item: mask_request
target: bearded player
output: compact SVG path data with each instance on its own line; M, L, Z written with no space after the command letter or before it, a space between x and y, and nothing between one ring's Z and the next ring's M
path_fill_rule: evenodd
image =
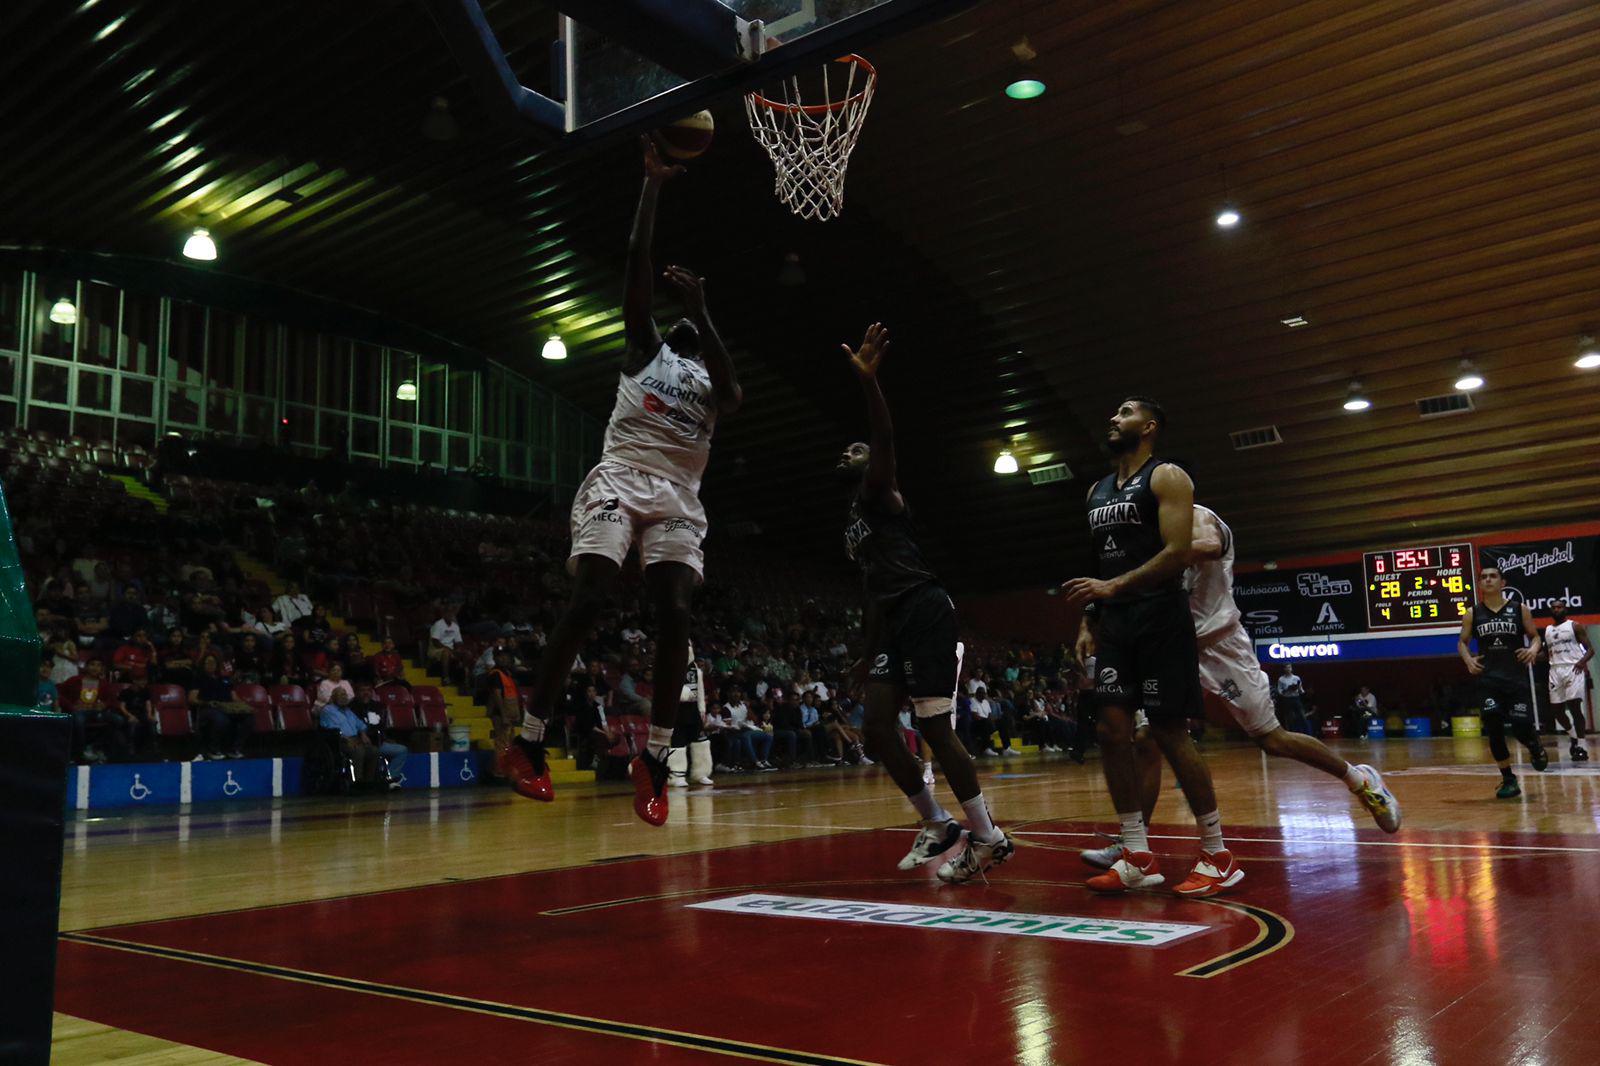
M593 627L631 547L637 545L656 625L655 685L647 750L630 763L629 775L635 789L634 810L645 822L659 827L667 820L667 761L679 712L680 687L666 681L685 677L689 651L690 599L703 574L702 542L707 525L698 494L717 418L733 413L743 402L732 361L708 316L702 279L683 267L669 266L663 276L679 295L688 314L661 336L653 317L652 235L660 188L685 168L664 164L652 142L642 138L645 176L629 244L624 304L626 354L600 460L577 490L571 514L572 545L567 567L575 579L571 599L544 650L521 731L505 751L504 767L517 793L546 802L553 797L544 742L547 721L561 693L578 648Z
M1106 873L1088 880L1091 890L1114 893L1165 882L1149 846L1135 751L1135 712L1142 709L1149 719L1148 732L1173 769L1203 836L1200 857L1187 877L1174 890L1183 896L1206 897L1237 885L1245 876L1224 844L1211 774L1188 732L1187 719L1200 715L1196 635L1182 583L1193 537L1193 483L1182 468L1153 456L1167 418L1159 403L1145 396L1130 396L1119 405L1108 426L1107 444L1115 459L1115 469L1091 488L1086 503L1100 577L1071 579L1061 587L1069 604L1086 608L1076 647L1080 663L1097 656L1095 699L1105 781L1120 821L1126 849Z
M1495 795L1504 800L1522 795L1504 735L1508 721L1516 738L1528 748L1534 769L1545 771L1549 757L1533 725L1533 697L1530 668L1539 651L1541 640L1527 604L1504 597L1504 577L1497 565L1482 567L1479 578L1480 601L1464 616L1457 649L1470 674L1479 680L1482 725L1503 780ZM1473 655L1469 643L1475 639L1478 653Z
M1594 650L1583 628L1568 618L1568 602L1563 598L1552 605L1552 622L1544 629L1543 642L1549 661L1548 691L1557 726L1568 734L1570 741L1569 756L1574 762L1588 761L1589 755L1583 743L1587 725L1584 705L1588 662L1593 656Z
M897 486L894 435L889 409L876 375L889 348L889 333L880 323L870 326L858 351L842 346L862 385L868 407L871 441L848 446L835 469L852 494L844 542L847 554L861 569L866 597L863 655L850 673L853 686L864 686L864 734L870 758L880 762L922 818L922 830L899 866L904 871L932 861L965 839L966 848L938 868L937 877L949 883L965 882L1010 858L1014 842L995 826L980 787L974 763L956 735L952 721L960 665L956 615L952 601L920 553L912 514ZM919 730L933 752L969 822L965 832L934 796L920 760L907 748L897 714L909 694Z
M1189 595L1189 606L1196 628L1199 659L1199 678L1204 690L1222 699L1238 725L1266 754L1293 760L1342 780L1385 832L1393 833L1400 827L1401 807L1376 770L1368 765L1353 765L1338 757L1316 738L1284 729L1278 721L1271 695L1271 683L1259 663L1233 597L1234 540L1231 529L1209 507L1194 505L1193 536L1183 583ZM1160 751L1146 734L1137 742L1144 819L1149 824L1160 788ZM1081 852L1084 861L1107 870L1123 855L1120 839L1108 847Z

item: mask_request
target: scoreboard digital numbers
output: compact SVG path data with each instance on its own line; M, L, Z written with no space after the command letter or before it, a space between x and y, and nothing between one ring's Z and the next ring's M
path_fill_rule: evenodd
M1435 547L1414 547L1367 553L1363 557L1369 629L1458 625L1462 616L1471 611L1473 603L1473 553L1470 543Z

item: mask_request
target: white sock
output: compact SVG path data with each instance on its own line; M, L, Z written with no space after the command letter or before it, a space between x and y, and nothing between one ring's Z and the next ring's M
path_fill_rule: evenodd
M1344 782L1352 793L1356 792L1367 785L1368 781L1365 774L1354 765L1347 763L1342 777Z
M542 743L545 735L546 723L543 719L537 717L530 712L524 712L520 735L525 740L531 743Z
M928 787L924 785L920 791L908 798L923 821L929 823L946 822L952 820L951 816L941 805Z
M999 840L1003 834L993 825L991 814L981 792L961 805L967 817L969 830L974 838L984 843L993 843Z
M1201 832L1203 850L1208 853L1214 853L1225 850L1225 846L1222 833L1220 811L1214 810L1208 814L1197 816L1197 823Z
M1119 813L1122 843L1126 852L1150 852L1145 823L1141 812L1136 811L1131 813Z
M672 743L673 728L651 724L646 749L650 756L665 764Z

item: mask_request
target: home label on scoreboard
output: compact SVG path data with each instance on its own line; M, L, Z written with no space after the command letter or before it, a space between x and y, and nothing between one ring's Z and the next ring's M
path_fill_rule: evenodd
M1471 611L1473 603L1473 552L1470 544L1404 548L1364 554L1364 572L1369 628L1409 628L1459 624L1461 617Z

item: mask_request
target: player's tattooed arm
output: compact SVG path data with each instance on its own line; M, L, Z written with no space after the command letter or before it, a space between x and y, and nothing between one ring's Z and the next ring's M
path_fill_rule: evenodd
M1472 655L1470 644L1473 637L1473 617L1471 611L1463 616L1462 626L1458 640L1458 654L1467 667L1469 674L1476 676L1483 674L1483 666L1481 657Z
M664 182L683 172L684 167L664 164L654 143L647 137L641 137L645 177L629 240L623 307L627 353L623 371L635 374L653 359L661 343L653 312L654 289L651 256L653 233L659 190Z
M903 499L898 491L893 426L888 405L878 381L879 369L890 347L889 331L880 323L874 323L868 329L859 348L853 351L847 343L841 347L862 385L868 409L870 428L870 455L862 486L862 494L896 512L904 509Z

